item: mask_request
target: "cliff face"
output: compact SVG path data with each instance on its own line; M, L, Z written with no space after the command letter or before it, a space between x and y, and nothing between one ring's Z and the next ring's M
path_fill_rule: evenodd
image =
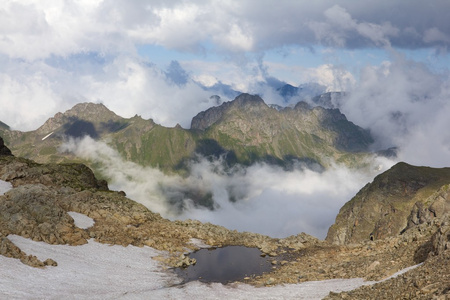
M357 195L343 206L337 216L334 224L330 227L326 240L336 244L346 244L370 240L375 240L398 236L407 230L425 222L431 223L434 219L440 220L449 212L450 200L448 192L448 185L450 181L450 168L443 168L439 169L433 168L412 166L405 163L398 163L389 170L376 177L372 183L368 184L359 191Z

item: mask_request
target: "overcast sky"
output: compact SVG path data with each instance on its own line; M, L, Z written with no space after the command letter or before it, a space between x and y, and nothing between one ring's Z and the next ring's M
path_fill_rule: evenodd
M0 120L18 130L33 130L54 114L68 109L78 102L102 102L121 116L128 117L138 114L166 126L174 126L178 123L188 129L192 116L216 103L208 97L212 94L201 87L221 83L239 91L262 94L268 103L279 101L265 89L265 83L273 85L287 83L297 86L304 83L315 82L322 84L330 91L349 91L351 95L340 108L352 122L370 129L378 139L378 147L403 146L405 158L417 163L439 165L447 162L450 139L448 127L450 84L448 76L450 61L447 50L450 43L449 0L371 1L347 1L325 0L306 1L276 0L183 1L73 0L18 0L0 2Z

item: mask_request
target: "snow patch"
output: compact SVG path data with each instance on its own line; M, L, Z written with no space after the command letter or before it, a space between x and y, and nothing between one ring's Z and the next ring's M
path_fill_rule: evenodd
M5 193L13 188L12 184L9 182L5 182L7 181L0 180L0 196L5 194Z
M328 295L331 290L335 292L352 290L364 285L369 285L377 282L365 282L362 278L352 279L338 279L306 282L299 284L290 284L257 288L253 286L241 283L223 285L219 283L206 284L199 282L190 282L186 284L180 285L181 280L151 257L166 254L149 247L122 246L101 244L89 239L88 244L79 246L57 245L50 245L43 242L38 242L15 235L8 235L9 239L25 252L37 256L41 261L51 257L58 263L58 267L34 268L22 264L19 260L0 256L0 298L43 299L80 299L84 298L95 299L220 299L228 298L233 299L321 299Z
M52 135L54 132L52 132L50 133L44 137L42 138L42 142L43 141Z
M34 268L22 264L19 260L0 256L0 298L45 299L115 299L127 294L147 294L151 291L165 287L179 282L175 275L165 271L160 263L151 258L165 253L148 247L123 246L101 244L89 239L88 244L79 246L57 245L50 245L43 242L38 242L15 235L9 235L8 238L17 246L29 255L34 255L41 260L51 258L58 263L58 267Z
M190 239L190 244L191 244L199 248L211 248L211 246L205 243L204 242L204 241L199 239L193 238Z
M76 226L82 229L87 229L93 226L95 222L93 219L83 214L71 211L68 212L68 213L74 220L75 226Z

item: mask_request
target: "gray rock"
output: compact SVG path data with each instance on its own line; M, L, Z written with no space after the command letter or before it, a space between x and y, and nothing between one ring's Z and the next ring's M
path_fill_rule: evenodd
M3 139L0 136L0 156L12 156L12 154L10 150L4 143Z

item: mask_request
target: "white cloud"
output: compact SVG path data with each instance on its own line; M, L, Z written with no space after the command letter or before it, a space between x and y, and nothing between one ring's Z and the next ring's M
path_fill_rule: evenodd
M369 46L377 46L386 47L390 46L390 38L399 35L399 29L393 26L388 22L377 24L369 22L358 22L357 20L353 19L346 9L338 5L335 5L325 11L324 14L327 20L321 21L312 21L308 24L311 30L315 32L317 39L327 45L341 47L354 47L353 43L361 43L366 44ZM362 41L357 41L361 39L368 39L372 44Z
M411 61L393 52L393 62L383 64L377 67L368 66L361 71L361 78L344 103L342 109L349 119L359 125L370 129L377 138L379 149L398 145L401 151L400 159L414 164L438 166L449 165L445 160L450 150L450 136L448 132L450 107L448 100L450 96L450 79L448 75L435 73L429 70L424 64Z
M58 59L54 61L29 63L16 61L9 62L0 73L0 96L2 100L2 108L0 112L0 120L15 129L24 130L32 130L36 129L57 112L63 112L79 102L101 102L122 117L131 117L137 114L145 118L152 118L156 123L171 127L178 123L184 127L189 129L192 118L199 112L217 104L208 98L212 95L190 80L184 85L177 85L171 82L163 71L138 59L127 56L121 56L100 62L96 62L100 58L90 58L88 54L78 58Z
M166 126L174 126L178 123L184 127L189 129L191 120L197 113L212 106L209 93L191 81L185 85L179 86L168 81L163 72L154 66L150 66L140 61L126 57L119 57L104 67L104 73L100 76L86 76L82 78L82 83L87 87L85 98L101 102L121 116L128 117L138 114L145 118L152 118L157 123Z
M32 60L58 55L65 56L79 52L134 53L136 44L157 44L172 49L195 52L205 51L204 43L211 43L213 50L223 52L259 51L288 45L313 46L322 43L343 47L392 46L411 47L448 46L450 33L446 13L450 5L447 1L434 1L433 4L415 0L407 3L386 0L367 3L363 7L356 3L341 3L337 6L333 0L316 1L312 4L304 1L274 1L264 5L256 5L252 2L230 1L197 1L193 2L179 1L128 1L124 0L104 1L45 0L41 1L18 0L14 1L3 1L0 5L0 31L2 35L0 42L0 51L11 57Z
M52 84L47 77L39 72L35 72L22 76L16 76L6 73L0 73L0 97L1 101L0 120L7 124L13 128L18 128L26 130L36 129L38 125L41 125L43 120L49 117L55 109L61 107L61 102L64 102L61 96L55 93L52 89Z

